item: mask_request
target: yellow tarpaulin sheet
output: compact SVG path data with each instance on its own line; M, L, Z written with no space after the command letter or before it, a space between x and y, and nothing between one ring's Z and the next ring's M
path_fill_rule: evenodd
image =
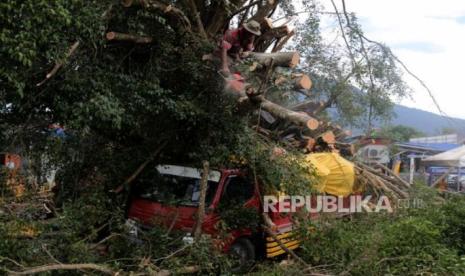
M314 153L308 155L306 159L314 168L319 178L319 183L316 188L319 191L338 196L346 196L352 193L354 184L355 175L353 163L345 159L336 153Z

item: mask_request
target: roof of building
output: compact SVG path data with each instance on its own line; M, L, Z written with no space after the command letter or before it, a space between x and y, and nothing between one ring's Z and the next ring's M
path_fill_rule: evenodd
M452 143L425 143L405 142L396 143L397 146L403 148L407 148L422 151L440 152L444 152L458 147L462 145L458 144Z

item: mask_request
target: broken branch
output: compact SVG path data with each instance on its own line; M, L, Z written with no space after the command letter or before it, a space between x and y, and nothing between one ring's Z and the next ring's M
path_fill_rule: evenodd
M152 37L145 36L141 36L123 33L113 32L108 32L106 35L106 39L109 41L129 41L140 44L147 44L152 43L153 40Z
M71 44L73 45L69 48L68 52L63 60L57 62L50 72L46 74L46 76L44 80L36 84L36 86L40 86L44 84L48 79L52 78L65 63L70 56L72 56L80 44L79 41L74 42L76 43Z

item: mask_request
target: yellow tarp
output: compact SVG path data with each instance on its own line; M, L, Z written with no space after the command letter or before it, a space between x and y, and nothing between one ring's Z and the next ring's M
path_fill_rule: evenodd
M352 193L354 184L355 176L354 167L353 163L345 159L336 153L314 153L309 155L305 158L313 166L320 181L316 188L319 191L338 196L346 196Z

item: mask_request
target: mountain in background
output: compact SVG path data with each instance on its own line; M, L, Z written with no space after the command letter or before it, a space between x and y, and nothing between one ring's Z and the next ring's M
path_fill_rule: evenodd
M465 134L465 119L454 118L448 119L440 115L430 112L414 108L412 108L400 105L395 105L394 109L395 117L391 120L390 125L402 125L412 127L428 135L432 135L439 134L443 128L455 129L458 133Z

